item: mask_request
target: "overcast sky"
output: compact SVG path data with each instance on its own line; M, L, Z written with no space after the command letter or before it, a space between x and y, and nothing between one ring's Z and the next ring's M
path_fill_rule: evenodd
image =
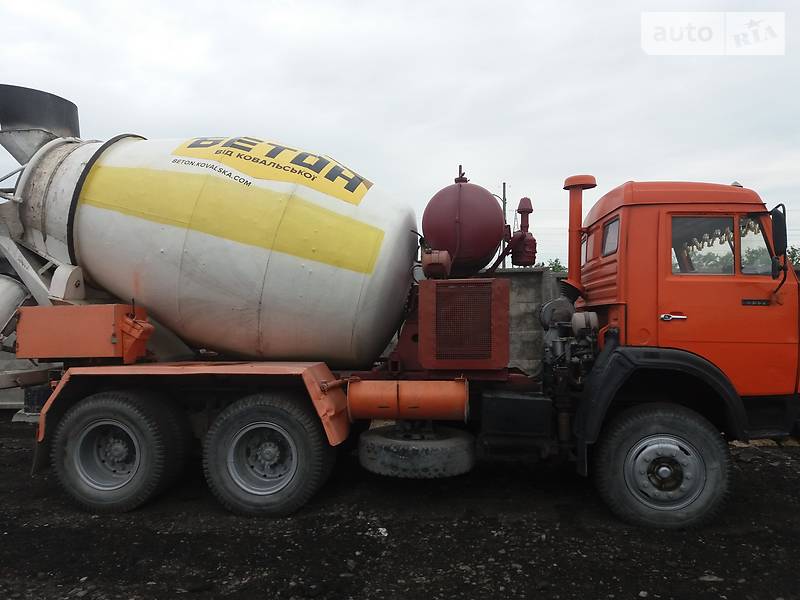
M589 205L606 191L628 180L694 180L727 183L737 180L759 192L769 206L782 202L789 208L790 242L800 243L800 82L798 10L792 2L571 1L389 2L378 0L264 0L256 2L152 2L0 0L2 82L37 88L60 95L78 104L83 138L105 139L126 131L152 138L209 135L250 135L275 139L334 156L415 208L419 219L428 197L453 180L460 162L472 181L498 193L506 180L512 207L523 194L534 200L533 226L541 259L566 258L567 193L561 190L565 176L586 172L597 176L598 188L587 193ZM786 11L786 56L649 56L641 49L641 12L664 11ZM0 160L4 173L16 164L5 154Z

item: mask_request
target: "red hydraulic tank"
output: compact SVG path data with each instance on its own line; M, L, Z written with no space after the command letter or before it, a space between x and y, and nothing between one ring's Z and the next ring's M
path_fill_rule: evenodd
M468 182L465 177L460 176L455 183L442 189L431 198L424 212L422 220L423 235L430 246L436 250L447 250L452 258L452 277L462 277L474 274L487 265L495 254L504 235L505 220L502 209L492 194L482 187Z

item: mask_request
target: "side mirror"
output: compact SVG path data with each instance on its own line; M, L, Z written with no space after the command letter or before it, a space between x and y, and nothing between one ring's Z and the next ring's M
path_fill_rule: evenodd
M772 222L773 246L775 256L779 257L785 255L787 251L787 232L785 206L782 203L770 211L770 215Z

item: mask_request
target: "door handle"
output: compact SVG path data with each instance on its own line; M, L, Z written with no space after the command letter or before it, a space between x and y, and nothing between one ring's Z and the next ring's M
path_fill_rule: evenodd
M675 320L686 320L689 318L685 315L675 315L668 313L664 313L659 316L660 320L667 322Z

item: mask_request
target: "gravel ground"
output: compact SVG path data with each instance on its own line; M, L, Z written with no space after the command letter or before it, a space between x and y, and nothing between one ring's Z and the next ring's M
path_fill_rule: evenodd
M703 530L690 532L655 532L628 527L614 520L601 503L589 482L573 474L568 467L533 467L520 462L482 462L471 474L450 480L404 481L385 479L361 471L354 456L343 457L327 487L297 516L281 520L257 520L233 516L220 509L204 486L198 463L192 466L181 486L140 510L126 515L97 517L77 511L61 493L51 473L29 478L32 428L8 423L9 413L0 414L0 599L31 598L138 599L209 598L386 598L390 599L459 598L663 598L800 599L800 447L734 447L736 479L733 498L719 520Z

